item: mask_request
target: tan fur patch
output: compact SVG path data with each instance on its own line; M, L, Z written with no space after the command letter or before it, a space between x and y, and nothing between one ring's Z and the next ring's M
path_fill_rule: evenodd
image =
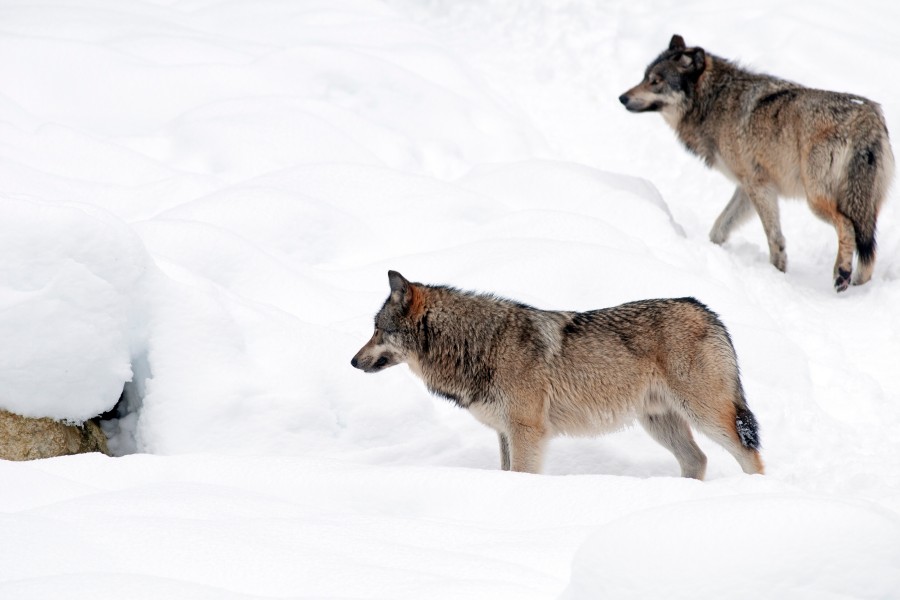
M830 223L837 225L839 221L836 203L832 199L822 196L809 197L808 202L810 207L816 215Z
M739 446L741 445L736 426L736 410L733 405L730 404L718 407L715 415L708 415L714 419L718 419L720 425L723 431Z
M425 292L414 285L409 285L410 302L408 315L414 320L419 318L424 313L425 307Z
M758 452L754 452L752 458L753 461L756 467L757 473L761 475L765 474L765 466Z

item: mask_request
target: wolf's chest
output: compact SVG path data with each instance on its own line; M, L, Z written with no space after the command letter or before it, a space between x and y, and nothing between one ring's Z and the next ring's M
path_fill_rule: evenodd
M508 429L508 420L505 409L500 402L495 401L491 402L477 402L470 404L467 408L472 415L480 422L496 430L505 431Z

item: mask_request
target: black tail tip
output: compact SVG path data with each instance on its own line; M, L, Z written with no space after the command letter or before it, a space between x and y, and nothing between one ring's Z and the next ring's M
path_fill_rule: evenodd
M856 247L859 263L869 264L874 261L876 249L876 244L874 236L863 238L861 236L857 236L856 243Z
M755 450L760 450L759 428L756 419L752 412L747 408L738 407L736 417L736 429L741 442L744 447Z

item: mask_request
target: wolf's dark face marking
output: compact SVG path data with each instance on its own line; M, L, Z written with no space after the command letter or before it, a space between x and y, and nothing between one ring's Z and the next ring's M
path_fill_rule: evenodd
M392 335L376 327L372 337L357 353L351 360L351 365L368 373L375 373L402 362L401 354L392 347L391 341Z
M631 112L665 111L671 108L678 110L691 95L691 89L705 68L706 55L702 48L686 48L682 36L674 35L671 41L669 48L662 53L647 67L642 81L619 97L619 101Z

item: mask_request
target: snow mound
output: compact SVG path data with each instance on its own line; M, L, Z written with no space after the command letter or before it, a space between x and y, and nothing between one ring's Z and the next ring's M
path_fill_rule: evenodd
M900 521L895 514L860 503L802 496L772 494L768 496L726 497L669 505L630 514L597 530L580 548L574 560L572 579L561 600L665 598L673 600L784 598L811 600L847 598L872 599L893 597L900 586Z
M123 390L123 385L132 378L131 360L138 347L144 314L142 294L144 277L152 264L141 242L124 223L94 207L53 205L30 201L1 198L0 211L4 215L0 240L0 336L5 342L0 353L0 408L30 417L42 417L81 422L114 407Z

